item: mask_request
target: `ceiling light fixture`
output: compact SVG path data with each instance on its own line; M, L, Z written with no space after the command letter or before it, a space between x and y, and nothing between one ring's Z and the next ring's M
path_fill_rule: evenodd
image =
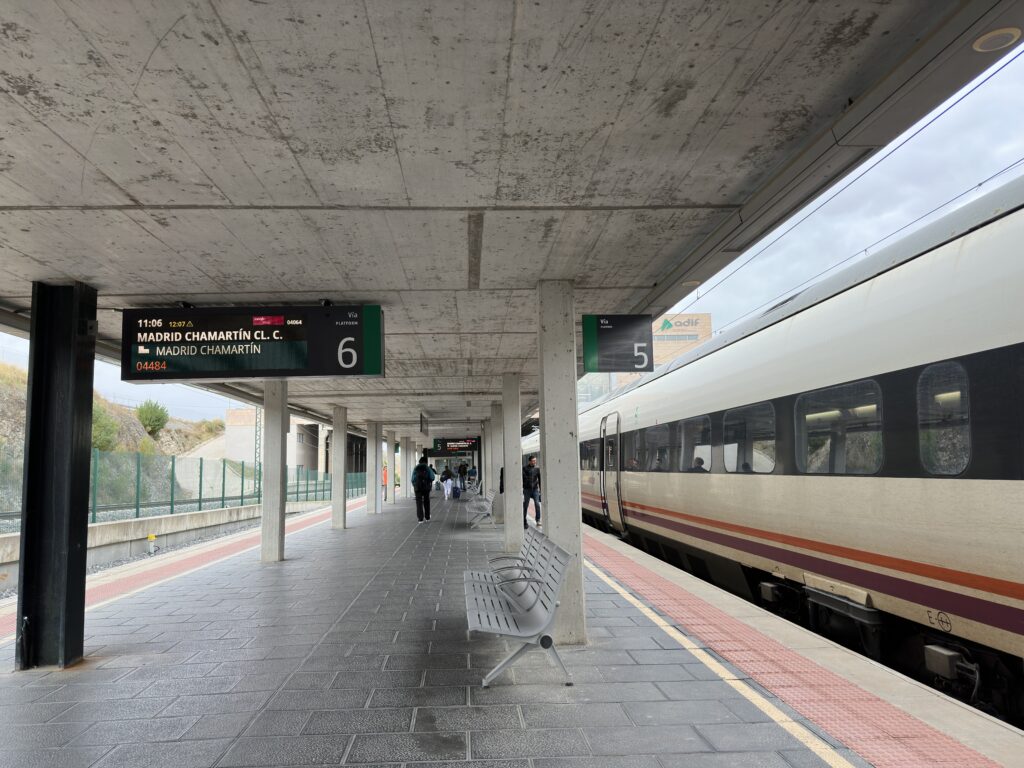
M977 38L972 45L973 50L980 53L988 53L1002 50L1011 46L1018 42L1022 35L1022 30L1018 27L1004 27L986 33Z

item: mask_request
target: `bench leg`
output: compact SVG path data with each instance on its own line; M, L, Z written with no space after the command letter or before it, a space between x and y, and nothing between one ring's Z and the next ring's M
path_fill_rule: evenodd
M490 682L518 660L521 656L534 645L531 643L526 643L509 655L504 659L482 679L482 687L487 688Z
M554 661L563 673L566 679L566 686L573 686L572 676L564 664L557 652L554 646L553 640L549 635L545 635L540 638L540 645Z

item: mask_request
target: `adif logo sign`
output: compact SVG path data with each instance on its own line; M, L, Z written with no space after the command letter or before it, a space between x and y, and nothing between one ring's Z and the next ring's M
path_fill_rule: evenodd
M659 333L662 333L685 328L694 328L702 324L699 318L690 316L683 319L670 320L668 317L664 318L658 330Z

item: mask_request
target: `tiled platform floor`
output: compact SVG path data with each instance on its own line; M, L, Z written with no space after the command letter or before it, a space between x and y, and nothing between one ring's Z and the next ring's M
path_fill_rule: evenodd
M467 530L465 505L435 501L435 521L417 526L410 502L386 507L382 516L353 513L347 532L318 525L288 536L286 562L262 566L250 551L89 611L87 615L87 662L68 671L0 674L0 767L147 766L178 768L344 764L513 768L642 768L646 766L797 768L826 764L587 570L589 646L562 649L577 684L566 688L541 652L529 654L488 690L479 688L480 677L506 653L506 642L483 637L466 640L462 572L499 549L497 529ZM866 763L841 748L836 753L856 766Z

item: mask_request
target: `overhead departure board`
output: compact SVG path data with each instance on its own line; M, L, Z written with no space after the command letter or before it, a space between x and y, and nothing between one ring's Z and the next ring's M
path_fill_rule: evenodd
M479 437L468 437L464 438L434 438L433 443L433 449L436 451L449 452L464 452L477 450L479 445Z
M584 372L637 372L654 371L652 319L650 315L582 315Z
M121 379L127 381L171 381L384 375L383 316L379 305L360 306L175 308L124 310L122 325Z

